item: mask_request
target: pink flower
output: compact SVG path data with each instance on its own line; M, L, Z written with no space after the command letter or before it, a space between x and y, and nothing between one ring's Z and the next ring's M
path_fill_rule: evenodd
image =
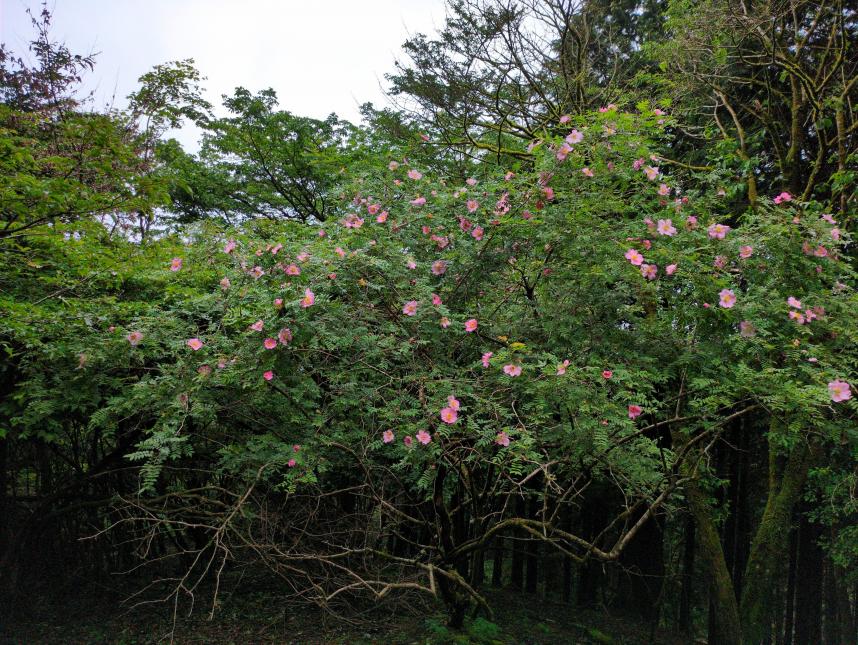
M283 305L283 301L284 302L282 298L275 298L273 302L275 309L282 309Z
M719 292L720 301L719 299L719 305L723 308L731 308L735 305L736 301L736 297L733 291L728 289L724 289Z
M566 115L562 115L559 120L559 123L563 124L567 123L571 120L571 116L567 114Z
M643 165L646 159L642 158L637 158L633 163L633 169L636 171L640 170L640 169Z
M675 227L672 225L672 221L669 219L659 219L658 221L657 230L660 235L671 236L675 235L677 231Z
M442 299L437 294L433 293L432 296L432 303L434 306L438 306L442 304Z
M803 324L806 322L804 316L800 311L790 310L788 316L791 320L795 320L799 324Z
M384 223L387 221L388 215L389 215L387 211L382 211L376 218L376 222L379 223Z
M441 410L440 415L443 422L448 424L452 424L456 422L458 418L458 414L457 410L451 407L446 407Z
M443 275L447 269L447 262L444 260L437 260L431 264L431 273L437 276Z
M263 373L263 377L266 381L270 381L273 379L274 375L273 371L269 370Z
M199 375L205 377L209 376L212 372L212 367L206 364L202 364L197 370Z
M802 304L799 300L792 296L791 296L787 298L787 303L789 307L800 309L802 308Z
M741 337L748 338L755 336L756 330L753 324L750 321L744 320L739 323L740 335Z
M300 306L303 308L307 308L315 304L315 295L313 291L308 288L306 288L304 297L300 300Z
M696 228L698 222L697 217L693 215L689 215L686 219L686 226L690 231Z
M488 368L490 364L490 360L493 355L493 352L487 352L482 355L481 360L482 364L484 368Z
M506 432L502 431L502 432L498 433L495 440L496 444L504 447L508 447L510 443L510 439Z
M719 255L714 258L713 264L714 268L718 269L722 269L726 266L727 260L726 256Z
M411 435L407 435L403 438L403 442L406 447L411 447L413 442Z
M186 345L192 349L192 350L197 351L203 347L203 343L197 338L192 338L186 341Z
M467 200L466 205L467 205L467 209L469 213L473 213L479 208L479 204L478 201L474 200Z
M415 169L410 169L407 174L408 178L412 179L413 180L419 180L422 178L422 174L418 171Z
M522 371L522 369L519 365L509 364L503 367L504 372L511 377L516 377L520 375Z
M276 255L283 247L284 246L280 242L270 249L271 254Z
M708 227L708 234L710 238L717 239L724 239L726 235L729 231L731 227L721 224L713 224Z
M642 414L642 408L637 405L628 405L628 415L630 419L634 419Z
M338 256L342 258L345 257L346 253L341 247L336 247L334 251Z
M278 335L278 339L281 344L286 345L291 342L293 338L291 330L285 327L279 331Z
M583 141L583 134L577 130L573 129L565 138L566 142L571 145L574 145Z
M553 201L555 198L555 194L553 188L549 187L545 187L543 190L545 197L548 201Z
M392 430L387 430L383 432L382 439L385 444L389 444L389 443L393 442L394 438L395 438L394 433Z
M784 191L775 197L773 201L776 205L784 202L790 202L793 198L789 192Z
M830 234L833 240L838 241L839 241L841 236L841 232L839 228L832 228L830 232Z
M607 380L608 379L612 378L613 374L614 373L610 370L603 370L601 374L603 378Z
M659 173L659 167L645 166L644 172L648 180L653 181L658 177Z
M663 183L662 182L657 190L657 193L662 196L666 196L670 194L671 190L671 189L667 184Z
M231 283L228 277L223 277L220 281L220 285L222 289L222 290L226 291L230 288L231 284Z
M740 252L739 254L742 259L747 259L751 257L753 253L753 247L748 245L740 246Z
M556 372L556 375L564 375L567 369L570 364L570 360L567 359L558 365Z
M642 276L649 280L654 280L657 275L657 265L653 264L642 264L640 269Z
M357 229L362 227L364 220L355 214L348 214L342 221L343 225L347 228L352 228Z
M278 342L275 338L269 337L264 340L263 344L266 349L271 350L277 347Z
M300 275L301 271L299 267L295 264L291 264L286 268L285 272L287 275L294 276Z
M421 429L416 435L417 440L422 444L426 445L431 442L432 438L431 434Z
M367 211L369 215L375 215L379 212L380 208L380 204L377 203L367 204Z
M182 263L183 263L182 259L178 257L174 257L171 262L170 270L174 272L179 271L182 267Z
M397 161L393 160L389 162L388 166L389 170L394 171L398 169L399 168L399 164Z
M408 261L406 264L406 265L409 270L413 270L416 269L417 266L415 262L413 261Z
M471 233L472 237L474 237L477 241L481 241L483 237L484 233L484 229L482 227L478 226L476 227L475 227Z
M410 201L411 204L415 206L421 206L425 204L426 202L426 198L421 196L418 196L418 197Z
M141 342L143 338L143 334L139 331L132 331L125 337L131 346L136 346Z
M652 247L652 243L650 240L646 239L644 240L643 241L643 245L645 249L646 250L650 250Z
M460 408L460 402L456 399L454 395L449 395L447 400L448 406L454 410L458 411Z
M450 319L448 317L444 316L443 316L440 321L440 326L445 329L448 328L451 323Z
M665 116L666 114L667 113L662 110L657 108L653 110L653 114L657 116Z
M833 225L837 223L836 222L832 214L822 214L821 217L823 220Z
M417 308L419 304L417 301L413 300L405 303L402 310L403 314L408 316L412 316L416 315Z
M678 265L676 264L670 264L665 267L665 273L668 275L672 275L674 274L676 270Z
M464 324L466 332L472 332L476 331L479 322L475 319L468 319Z
M251 269L250 274L256 279L258 279L265 274L265 272L260 266L256 266Z
M223 252L227 254L231 253L236 247L236 242L233 240L229 240L224 247Z
M297 462L294 458L290 458L287 462L287 466L290 468L292 468L296 466Z
M629 249L625 254L625 258L629 260L632 265L636 266L640 266L643 262L644 258L637 250L633 249Z
M814 251L814 256L819 257L827 257L828 253L828 251L823 245L819 245Z
M258 320L250 326L251 330L259 332L263 331L264 325L264 323L262 319Z
M847 382L836 380L828 383L828 387L832 402L841 402L850 399L852 395L850 386Z
M588 167L584 167L583 169L582 167L581 173L590 178L594 177L594 174L592 170Z

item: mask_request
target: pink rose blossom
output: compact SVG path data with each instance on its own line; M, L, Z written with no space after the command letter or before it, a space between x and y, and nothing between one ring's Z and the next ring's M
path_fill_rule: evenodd
M464 323L465 331L470 333L476 331L479 322L475 319L469 319Z
M295 264L291 264L286 267L285 273L290 276L295 276L300 275L301 271L299 267Z
M753 247L748 245L740 246L740 252L739 254L742 259L747 259L751 257L753 253Z
M440 412L440 416L443 422L448 424L452 424L456 422L458 418L458 414L457 410L451 407L444 407Z
M653 264L642 264L640 269L642 276L649 280L654 280L657 275L657 265Z
M510 443L510 439L506 432L502 431L502 432L498 433L496 437L495 442L498 446L508 447Z
M503 367L504 372L511 377L516 377L520 375L522 371L522 369L519 365L509 364Z
M717 239L724 239L726 235L729 231L731 227L718 223L709 226L707 230L710 238Z
M402 310L403 314L408 316L412 316L416 315L417 309L419 303L414 300L405 303Z
M677 264L670 264L665 267L665 273L668 275L673 275L675 272L678 266Z
M306 288L304 297L300 300L300 306L303 308L307 308L314 305L315 301L315 295L313 291L308 288Z
M258 320L250 326L251 330L259 332L263 331L264 325L264 323L262 319Z
M278 342L275 338L269 337L264 340L263 344L266 349L271 350L277 347Z
M408 178L414 180L420 180L422 177L422 175L418 170L414 169L410 169L407 174Z
M570 360L566 359L561 363L559 364L556 371L556 375L565 375L568 367L570 364Z
M385 444L389 444L389 443L393 442L394 438L395 438L394 434L392 430L387 430L383 432L382 439Z
M413 442L411 435L407 435L403 438L403 442L406 447L411 447Z
M637 266L642 265L644 259L642 255L638 251L634 249L629 249L625 254L625 258L629 260L632 265Z
M574 129L564 138L566 142L571 145L574 145L583 141L584 137L582 133Z
M433 293L432 296L432 302L434 306L438 306L442 304L442 299L438 295Z
M411 204L415 206L421 206L425 204L426 202L426 198L421 196L418 196L418 197L410 201Z
M233 240L229 240L224 247L223 250L224 253L229 254L236 248L236 242Z
M266 381L270 381L273 379L274 375L273 371L269 370L263 373L263 377Z
M183 262L181 258L175 256L171 262L170 270L174 272L179 271L182 267Z
M437 276L443 275L447 269L447 262L444 260L437 260L431 264L431 273Z
M424 430L420 430L416 435L417 440L422 444L426 445L431 442L432 438L431 434L430 434Z
M226 291L230 288L231 284L231 283L228 277L223 277L220 282L220 287L221 285L222 290Z
M850 384L844 381L836 380L828 383L828 388L832 402L841 402L850 399L852 395Z
M676 228L672 225L672 221L669 219L658 219L657 232L661 235L667 236L671 236L675 235L677 231Z
M789 307L800 309L802 308L802 304L801 301L792 296L791 296L787 298L787 303Z
M793 198L789 192L784 191L775 197L772 201L776 204L792 201Z
M141 342L143 338L143 334L139 331L132 331L125 337L131 346L136 346Z
M291 342L293 337L290 329L285 327L278 332L278 339L281 344L286 345Z
M642 408L637 405L628 405L628 415L630 419L634 419L642 414Z
M744 320L739 323L740 335L741 337L748 338L752 337L756 335L756 330L753 324L750 321Z
M192 338L186 341L187 346L191 348L192 350L197 351L203 347L203 343L197 338Z
M487 352L482 355L481 360L482 364L484 368L488 368L490 364L490 360L493 355L493 352Z
M469 213L473 213L478 210L479 206L479 205L478 201L474 200L468 200L466 204L467 205L467 209Z
M611 379L613 375L613 371L605 369L607 370L603 370L601 374L604 379Z
M736 297L733 291L728 289L724 289L719 292L719 305L723 308L731 308L735 305L736 301Z

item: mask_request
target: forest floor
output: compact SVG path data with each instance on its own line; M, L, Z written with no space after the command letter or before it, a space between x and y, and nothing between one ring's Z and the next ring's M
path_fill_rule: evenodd
M172 609L162 604L151 605L128 612L116 610L115 598L95 598L90 594L71 594L61 603L41 603L27 608L27 616L0 625L0 645L139 645L172 642L179 644L243 645L247 644L354 645L509 645L688 645L695 641L692 637L659 630L652 632L649 626L598 610L578 610L569 605L515 592L494 590L487 594L495 612L494 622L478 619L470 622L465 633L453 632L444 627L444 612L418 609L378 615L351 624L336 620L324 612L304 608L288 611L283 597L269 592L254 592L223 596L213 620L208 619L208 608L198 606L190 616L183 611L173 626Z

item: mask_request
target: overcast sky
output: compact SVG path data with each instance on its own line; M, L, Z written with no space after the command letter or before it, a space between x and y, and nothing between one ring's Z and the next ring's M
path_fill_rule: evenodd
M381 89L384 74L391 71L403 41L412 33L433 33L444 24L444 0L50 0L48 6L54 10L53 35L76 53L100 52L95 71L87 86L96 89L97 104L108 103L115 94L119 106L136 86L136 79L156 64L191 57L206 78L207 100L220 106L220 96L240 85L254 91L273 86L278 95L281 107L297 114L324 119L331 111L348 120L359 121L358 105L368 101L382 106L385 102ZM32 32L25 9L40 10L39 0L0 0L0 40L16 53L24 53ZM187 128L175 135L187 148L196 149L196 132Z

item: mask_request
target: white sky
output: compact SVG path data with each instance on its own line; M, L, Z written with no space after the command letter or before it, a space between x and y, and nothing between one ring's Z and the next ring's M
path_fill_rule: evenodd
M86 87L95 88L97 105L108 104L115 93L117 106L124 106L124 99L136 86L136 79L156 64L192 57L205 77L206 99L220 107L220 97L240 85L254 92L272 86L277 93L281 108L303 116L322 118L333 112L356 123L359 119L358 105L368 101L380 106L386 104L381 87L406 37L418 33L434 34L444 21L444 1L436 0L49 0L48 7L53 9L53 36L76 53L100 52L94 72ZM0 40L17 54L23 54L33 33L24 10L29 6L37 14L41 3L37 0L0 0ZM173 134L187 149L196 150L197 133L191 128Z

